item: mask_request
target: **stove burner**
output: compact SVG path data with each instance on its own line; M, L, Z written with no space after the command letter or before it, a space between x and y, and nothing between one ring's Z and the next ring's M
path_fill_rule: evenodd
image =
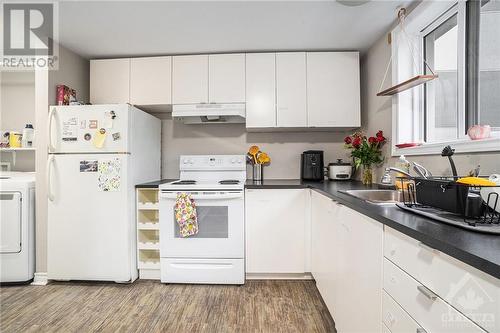
M180 180L175 182L171 183L174 185L192 185L196 184L196 181L194 180Z
M219 181L219 184L224 185L233 185L238 184L241 182L238 180L223 180Z

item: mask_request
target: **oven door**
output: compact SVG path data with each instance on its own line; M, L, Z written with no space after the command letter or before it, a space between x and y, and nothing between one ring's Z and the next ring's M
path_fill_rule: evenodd
M243 190L231 191L181 191L161 190L160 195L160 242L161 246L160 253L161 257L176 258L224 258L228 259L244 257L244 194ZM179 227L175 218L174 206L178 192L189 193L195 201L198 220L198 234L184 238L179 235Z

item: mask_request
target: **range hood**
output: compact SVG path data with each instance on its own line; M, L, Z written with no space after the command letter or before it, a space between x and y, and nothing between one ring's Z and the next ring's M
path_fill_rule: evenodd
M245 123L245 103L228 103L224 104L206 103L200 104L172 105L172 117L176 120L183 122L185 124L199 124L222 123Z

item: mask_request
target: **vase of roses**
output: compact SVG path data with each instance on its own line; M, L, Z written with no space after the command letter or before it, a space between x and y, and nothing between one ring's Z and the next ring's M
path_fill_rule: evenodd
M348 136L344 139L345 147L346 148L351 150L351 157L353 157L355 169L362 167L362 180L363 184L368 185L372 184L373 180L373 174L372 165L382 163L384 159L383 158L381 148L385 144L386 140L383 134L383 131L379 130L375 136L368 137L361 131L356 132Z

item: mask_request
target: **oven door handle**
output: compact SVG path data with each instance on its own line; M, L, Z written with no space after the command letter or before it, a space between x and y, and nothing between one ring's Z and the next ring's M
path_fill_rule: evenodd
M191 195L192 199L197 200L219 200L232 199L243 198L243 192L231 192L227 193L205 194L193 194ZM160 199L176 199L177 197L177 193L183 193L181 192L160 192Z

